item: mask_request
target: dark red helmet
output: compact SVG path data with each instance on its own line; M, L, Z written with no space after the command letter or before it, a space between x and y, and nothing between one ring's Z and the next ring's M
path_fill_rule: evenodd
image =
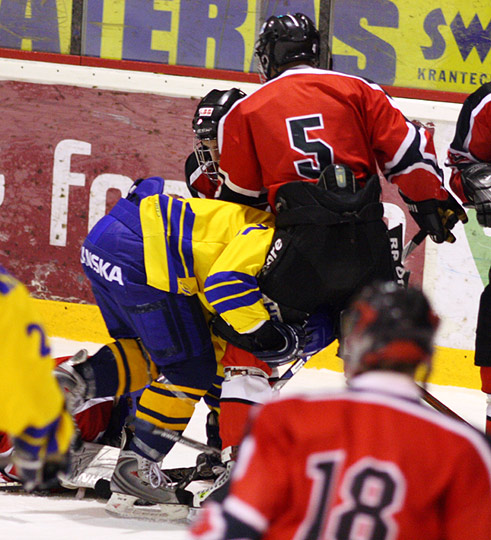
M340 355L345 363L345 369L348 375L353 375L370 370L411 371L421 364L426 364L427 368L431 367L434 336L439 323L439 318L433 311L425 295L419 289L413 288L404 289L392 281L382 283L375 283L363 289L342 317L341 330L341 346Z

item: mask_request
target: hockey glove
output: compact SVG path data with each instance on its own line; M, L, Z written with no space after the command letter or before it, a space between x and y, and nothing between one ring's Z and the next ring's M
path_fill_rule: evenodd
M491 227L491 164L487 163L476 163L465 168L461 173L461 180L465 195L473 205L476 210L477 219L479 224L484 227Z
M306 334L304 328L297 324L287 324L279 322L273 322L274 327L283 338L283 342L282 346L275 349L264 350L256 350L252 352L255 356L272 367L280 366L293 361L303 356L306 339Z
M310 316L303 328L306 334L305 343L301 356L305 357L313 355L319 352L329 345L335 339L334 328L331 318L325 313L320 312Z
M13 449L12 460L25 490L28 491L49 489L59 485L59 476L69 473L68 447L63 453L59 445L62 441L64 446L69 443L72 430L70 418L65 411L58 419L45 428L27 428L20 436L13 438Z
M426 232L436 244L446 242L453 243L456 239L451 230L459 220L466 224L468 220L464 209L450 193L447 199L443 200L433 199L429 199L421 201L413 201L400 192L402 198L408 206L411 215L422 231Z
M57 455L51 455L44 460L37 458L33 458L33 455L23 449L17 447L14 440L14 445L13 462L16 468L17 474L25 490L29 492L36 490L47 490L59 486L59 474L68 474L69 466L67 456Z
M320 312L310 316L306 323L302 326L297 324L289 324L274 322L275 328L283 334L286 342L283 348L279 350L257 351L252 351L256 356L272 367L280 366L293 361L299 358L303 358L307 359L311 356L319 352L329 345L335 339L333 326L331 318L326 314Z
M214 333L234 345L254 354L258 358L273 366L288 363L298 356L303 349L305 342L305 332L300 325L290 325L280 322L268 320L256 331L249 333L239 333L220 316L216 316L212 321L212 328Z

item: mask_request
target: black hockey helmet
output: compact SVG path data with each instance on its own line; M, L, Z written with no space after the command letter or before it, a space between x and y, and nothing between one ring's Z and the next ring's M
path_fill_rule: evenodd
M346 375L352 376L362 372L373 370L385 370L412 373L419 365L424 365L429 374L433 352L433 339L440 320L432 310L429 302L423 292L415 288L406 289L393 282L378 282L364 288L341 317L341 340L340 356L344 359Z
M197 138L203 140L212 140L217 138L218 124L220 120L230 109L235 102L247 95L238 88L233 88L229 90L221 90L215 89L209 92L200 102L197 107L192 123L192 128Z
M320 35L311 19L302 13L269 17L262 27L255 48L255 53L259 60L262 75L268 80L277 75L280 67L286 64L299 61L318 66L320 55Z
M246 94L237 88L233 88L229 90L221 90L215 89L209 92L200 102L197 107L192 123L192 127L195 134L194 147L195 155L202 172L215 184L219 181L219 160L217 136L219 121L230 109L234 103L243 98Z

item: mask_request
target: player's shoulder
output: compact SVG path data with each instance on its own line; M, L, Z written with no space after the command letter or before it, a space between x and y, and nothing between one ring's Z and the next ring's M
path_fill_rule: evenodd
M477 98L486 98L486 97L491 95L491 82L487 82L489 83L486 83L481 86L471 94L470 95L469 97L475 96Z
M490 82L483 85L476 90L472 93L468 95L464 102L463 108L464 112L467 109L475 109L479 107L481 110L485 110L487 114L491 108L491 82Z
M268 416L275 416L279 421L286 420L292 415L296 415L305 416L311 410L318 411L326 407L334 406L332 404L347 395L345 390L332 390L328 392L321 389L322 390L311 390L308 394L301 392L292 394L288 396L279 396L265 404L261 409Z

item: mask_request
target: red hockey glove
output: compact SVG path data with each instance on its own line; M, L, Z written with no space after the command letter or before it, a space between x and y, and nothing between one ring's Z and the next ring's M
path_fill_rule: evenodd
M450 193L446 200L433 199L429 199L421 201L413 201L400 192L401 196L408 206L411 215L422 231L426 232L434 242L439 243L447 242L453 243L456 239L451 230L459 220L466 224L468 219L464 209Z

